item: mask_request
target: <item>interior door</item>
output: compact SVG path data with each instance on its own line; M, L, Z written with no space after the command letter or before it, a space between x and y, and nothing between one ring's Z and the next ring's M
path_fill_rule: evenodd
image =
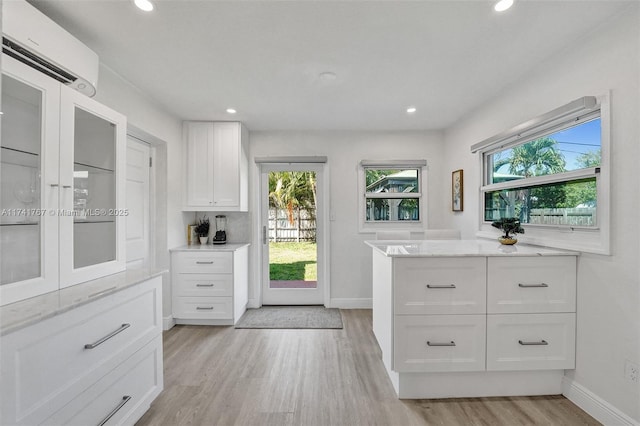
M149 145L128 135L127 142L127 174L126 195L127 199L126 208L127 212L126 221L126 243L127 269L146 267L149 263L149 213L150 151Z
M262 255L262 305L323 305L325 285L324 268L324 205L323 186L324 164L261 164L261 189ZM306 195L292 194L295 185L308 187Z

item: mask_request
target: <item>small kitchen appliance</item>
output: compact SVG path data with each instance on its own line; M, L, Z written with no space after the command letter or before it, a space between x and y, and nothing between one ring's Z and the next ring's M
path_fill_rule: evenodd
M227 239L226 232L226 226L227 220L225 215L215 215L215 222L216 230L215 235L213 238L213 244L225 244Z

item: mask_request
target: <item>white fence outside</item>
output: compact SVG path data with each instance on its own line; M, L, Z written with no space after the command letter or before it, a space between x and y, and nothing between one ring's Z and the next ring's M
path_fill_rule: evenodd
M315 212L304 209L293 209L293 223L290 222L287 209L281 209L269 208L269 227L268 234L270 242L302 242L307 241L316 242L316 225Z
M530 219L529 223L534 224L556 225L579 226L595 226L597 222L596 219L596 208L575 208L571 209L567 208L559 208L557 209L532 209L530 215Z

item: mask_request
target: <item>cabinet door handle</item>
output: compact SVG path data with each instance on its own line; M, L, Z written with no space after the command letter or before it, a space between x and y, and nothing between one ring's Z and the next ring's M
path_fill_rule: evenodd
M448 285L434 285L428 284L425 286L429 289L449 289L456 288L456 285L452 284Z
M536 284L527 284L519 283L518 286L522 288L544 288L549 287L548 284L544 283Z
M197 308L196 306L196 310L212 310L215 308L213 307L202 307L198 306Z
M196 284L197 287L214 287L214 284Z
M98 422L98 426L102 426L106 424L127 402L131 399L131 396L125 395L122 399L118 406L113 409L99 424Z
M212 264L215 262L213 261L196 261L196 264Z
M59 184L50 184L50 185L52 188L55 187L59 187Z
M454 341L446 342L436 342L426 341L427 345L432 347L445 346L456 346L455 342Z
M98 346L130 327L130 324L126 323L121 325L121 327L104 337L93 343L89 344L85 344L84 347L86 349L93 349Z
M528 341L518 340L519 344L525 346L547 345L548 345L548 342L544 340L536 341Z
M62 187L66 189L69 189L73 186L69 185L63 185Z

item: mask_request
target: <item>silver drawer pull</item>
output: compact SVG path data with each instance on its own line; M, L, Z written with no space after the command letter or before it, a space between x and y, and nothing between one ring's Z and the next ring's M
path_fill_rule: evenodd
M213 307L202 307L198 306L197 308L196 306L196 310L212 310L215 308Z
M196 284L197 287L214 287L214 284Z
M518 340L519 344L525 346L547 345L548 345L548 342L544 340L538 341L528 341Z
M518 286L522 288L544 288L549 287L548 284L544 283L536 284L525 284L519 283Z
M84 345L85 350L86 349L93 349L98 346L130 327L130 324L126 323L121 325L121 327L106 336L95 342L91 344L88 344Z
M446 342L435 342L427 341L427 345L432 347L443 346L456 346L455 342L454 341Z
M450 289L455 288L457 287L453 284L447 285L435 285L427 284L426 287L430 289Z
M121 401L116 408L109 413L99 424L98 422L98 426L102 426L106 424L126 403L131 399L131 396L124 395Z
M213 261L196 261L196 264L212 264L215 262Z

